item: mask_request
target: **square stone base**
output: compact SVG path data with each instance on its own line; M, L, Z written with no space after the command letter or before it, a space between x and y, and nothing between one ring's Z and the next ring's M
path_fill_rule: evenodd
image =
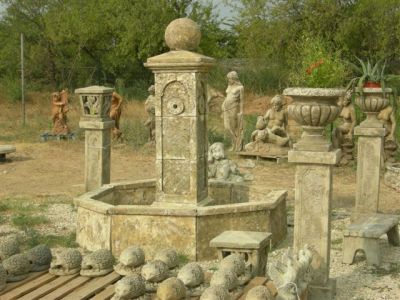
M308 290L308 300L333 300L336 294L336 279L329 279L329 280L326 286L323 286L309 285Z

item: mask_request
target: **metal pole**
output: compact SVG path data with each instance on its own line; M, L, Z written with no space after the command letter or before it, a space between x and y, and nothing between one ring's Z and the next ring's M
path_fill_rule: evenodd
M26 115L25 110L25 106L24 87L24 50L23 52L24 46L24 42L23 33L21 33L21 94L22 106L23 122L23 126L25 126L25 117Z

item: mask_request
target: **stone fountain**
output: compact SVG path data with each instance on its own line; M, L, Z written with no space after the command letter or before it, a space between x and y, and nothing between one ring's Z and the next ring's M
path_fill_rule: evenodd
M286 236L286 191L270 191L263 193L251 186L241 183L219 182L209 183L207 176L207 117L206 104L207 72L214 64L214 59L194 52L200 41L200 30L197 24L189 19L184 18L172 21L165 31L166 42L171 51L148 59L145 65L155 73L156 162L156 179L114 184L101 180L93 180L90 176L109 179L109 164L100 161L109 159L108 148L109 137L100 138L105 136L103 130L110 125L108 120L98 119L99 124L89 124L89 130L101 131L97 140L89 141L91 134L86 134L86 181L90 187L88 192L75 200L78 210L77 241L82 247L92 250L103 248L111 249L114 255L119 255L122 250L131 245L140 245L150 258L160 248L171 247L192 260L203 260L217 257L216 250L209 247L210 240L226 230L238 230L271 232L273 236L272 243L276 244ZM103 100L100 104L109 109L110 89L98 89L104 94L95 96ZM88 156L92 147L91 143L97 143L94 147L95 160ZM81 97L87 97L87 89L77 91Z

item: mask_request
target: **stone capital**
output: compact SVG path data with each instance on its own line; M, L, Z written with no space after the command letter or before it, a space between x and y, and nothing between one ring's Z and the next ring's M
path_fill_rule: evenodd
M332 151L321 152L311 151L304 151L292 150L288 152L288 161L292 163L303 164L314 164L331 165L335 165L339 162L340 158L341 151L340 149L336 149Z
M208 72L209 69L215 65L215 59L194 52L183 50L177 50L175 51L170 51L166 53L156 56L152 57L148 59L144 66L150 69L155 72L175 72L189 71Z

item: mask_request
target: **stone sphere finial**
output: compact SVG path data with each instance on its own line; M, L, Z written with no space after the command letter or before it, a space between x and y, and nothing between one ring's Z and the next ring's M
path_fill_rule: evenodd
M200 42L201 37L201 33L200 28L198 24L192 20L187 18L180 18L172 21L167 27L165 33L165 40L168 46L172 50L196 50Z

